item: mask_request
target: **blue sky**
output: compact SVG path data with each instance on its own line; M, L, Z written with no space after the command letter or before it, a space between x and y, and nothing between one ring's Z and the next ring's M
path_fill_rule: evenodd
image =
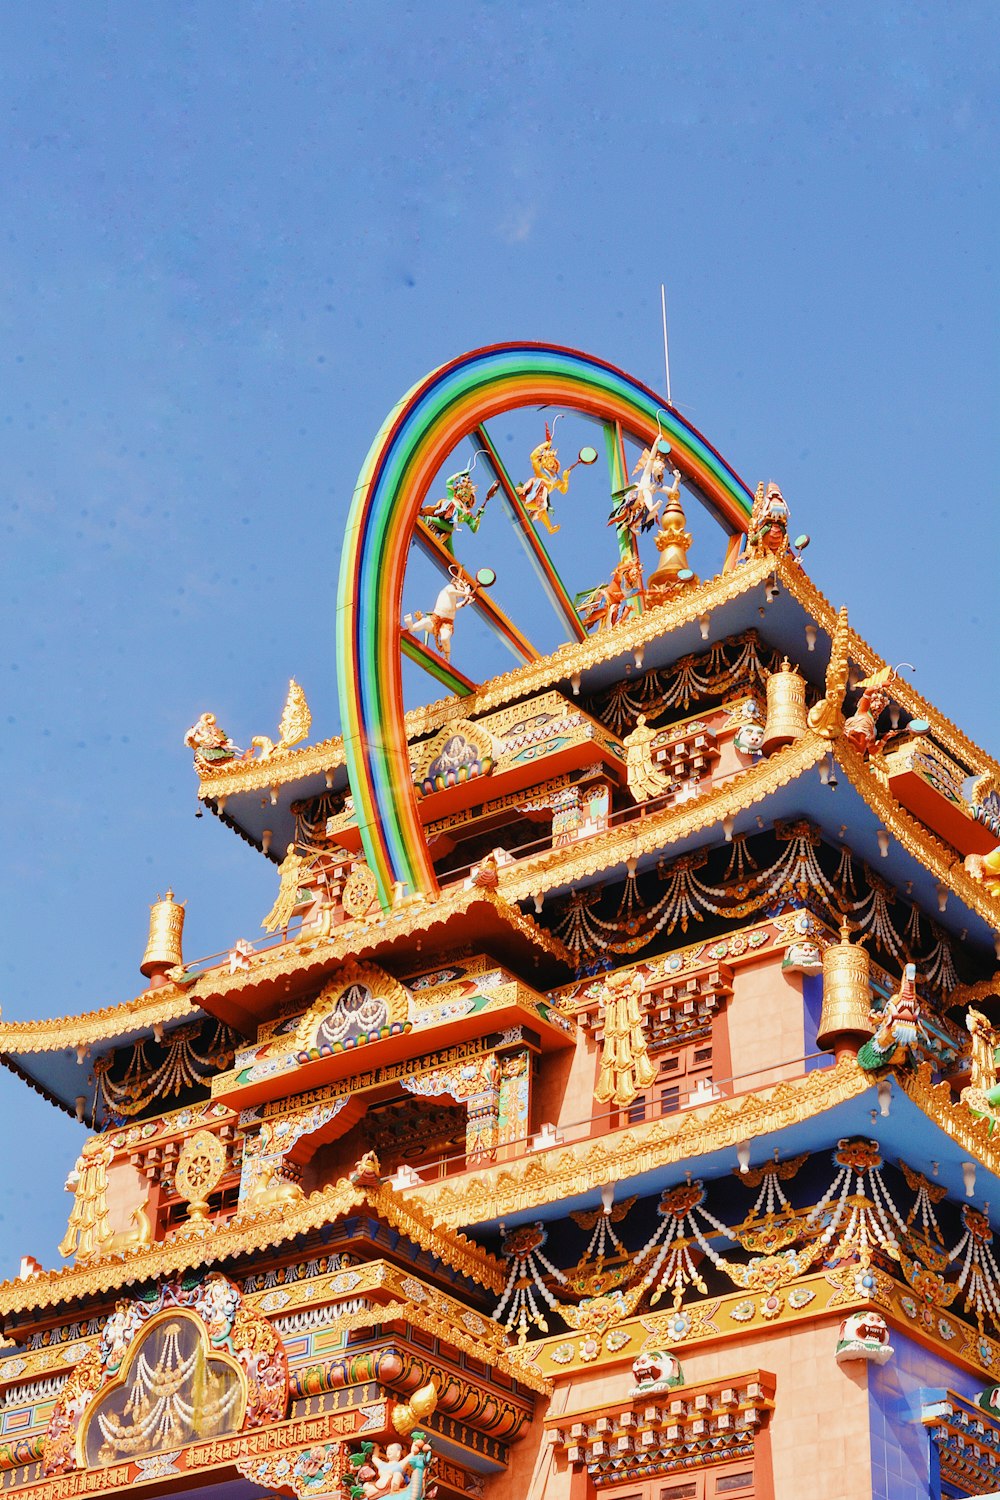
M150 900L170 883L188 900L187 955L213 952L254 927L274 897L274 870L211 818L195 821L195 783L182 733L208 707L241 743L274 730L290 674L307 687L317 738L337 729L332 633L339 541L356 475L375 430L398 397L433 365L484 342L531 337L585 348L662 388L658 284L668 284L674 400L751 483L774 476L813 542L806 564L822 588L889 659L915 662L918 687L981 742L1000 749L996 691L984 668L994 655L998 540L997 25L991 4L890 4L544 4L67 4L39 0L6 13L0 67L0 349L3 452L2 728L5 850L0 995L6 1020L72 1013L135 995ZM52 1265L71 1201L60 1189L83 1136L7 1074L0 1078L5 1163L0 1180L0 1274L28 1250Z

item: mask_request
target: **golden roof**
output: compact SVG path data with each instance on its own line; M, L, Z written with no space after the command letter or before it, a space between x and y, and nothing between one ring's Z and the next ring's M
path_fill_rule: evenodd
M293 1205L283 1204L222 1227L215 1225L206 1237L175 1238L108 1260L43 1272L28 1279L0 1283L0 1317L77 1301L148 1280L158 1280L203 1266L272 1248L309 1231L322 1228L358 1209L368 1208L410 1240L439 1258L446 1266L498 1295L502 1291L506 1273L501 1262L456 1230L437 1222L424 1204L402 1196L384 1182L376 1188L361 1187L343 1178Z
M832 638L837 622L836 611L794 558L754 558L685 591L680 597L652 608L609 631L600 631L580 642L565 644L549 655L495 677L467 697L452 695L407 712L404 720L408 738L420 739L458 718L475 717L555 685L577 674L649 644L754 589L775 573L794 598L812 614L818 626ZM345 764L342 737L332 737L313 746L279 752L262 761L230 762L201 774L198 796L209 801L231 794L286 784ZM893 679L893 696L912 716L929 718L944 745L983 773L991 771L1000 778L1000 763L975 743L903 679ZM855 630L849 630L848 656L869 676L888 665Z

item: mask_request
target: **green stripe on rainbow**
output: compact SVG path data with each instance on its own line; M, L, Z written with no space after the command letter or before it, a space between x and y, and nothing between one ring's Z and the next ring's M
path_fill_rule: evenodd
M658 422L671 445L671 460L698 489L729 532L746 531L754 497L740 478L696 430L649 389L612 365L575 350L535 343L511 343L474 350L439 368L413 387L388 415L373 443L359 475L347 523L339 581L336 626L338 684L347 767L364 849L386 905L397 881L413 892L434 893L437 884L417 811L404 726L399 628L404 578L414 521L437 471L457 445L480 424L505 411L524 406L552 405L620 424L626 433L648 444L656 438Z

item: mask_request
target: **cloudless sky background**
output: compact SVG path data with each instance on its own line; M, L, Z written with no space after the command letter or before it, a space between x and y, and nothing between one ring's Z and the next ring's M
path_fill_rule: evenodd
M196 822L196 782L182 734L205 707L241 742L275 729L290 674L308 691L317 739L338 731L332 626L340 542L355 478L381 419L431 367L480 344L525 337L585 348L663 389L658 284L668 284L674 400L749 482L775 477L812 544L805 563L819 585L887 659L914 662L918 687L981 743L1000 751L996 684L998 361L997 13L993 3L645 3L238 3L33 4L6 8L0 50L0 368L4 860L0 996L6 1021L71 1014L135 996L151 900L170 883L187 902L186 957L215 952L255 930L276 893L276 870L209 816ZM7 1073L0 1074L0 1274L11 1275L25 1251L54 1266L71 1201L61 1188L84 1133ZM708 555L691 559L704 577L719 565Z

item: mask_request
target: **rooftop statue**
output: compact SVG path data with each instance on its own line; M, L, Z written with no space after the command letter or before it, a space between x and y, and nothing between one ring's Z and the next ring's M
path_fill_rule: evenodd
M311 726L311 714L305 694L301 687L293 677L290 681L285 705L279 725L279 740L273 743L268 736L254 736L251 742L252 748L261 750L260 759L267 759L276 753L292 747L306 738Z
M419 610L404 616L405 628L423 630L425 638L432 635L437 648L445 659L450 661L452 640L457 612L473 602L480 587L490 587L496 578L491 568L480 569L474 582L464 577L457 565L450 567L450 580L440 590L432 610L428 613Z
M550 534L561 529L551 520L551 496L554 491L563 494L567 494L570 472L580 464L589 465L595 462L598 456L595 448L581 447L577 460L560 474L558 454L553 442L554 427L560 418L556 417L550 427L546 421L544 441L531 451L532 478L517 486L517 493L532 521L543 524Z
M194 751L196 769L213 768L242 757L243 753L218 724L215 714L205 711L184 735L184 743Z
M651 528L656 520L663 502L654 498L656 494L663 493L675 500L679 494L680 470L673 469L674 485L669 489L665 486L666 456L670 451L668 442L661 438L657 443L644 449L631 472L639 478L627 488L609 518L608 525L627 528L634 536Z
M420 517L446 550L454 557L454 535L463 526L473 534L477 533L484 517L487 504L499 488L499 479L491 485L478 510L476 506L477 489L470 476L475 463L475 456L466 469L458 471L446 480L446 498L421 506Z

